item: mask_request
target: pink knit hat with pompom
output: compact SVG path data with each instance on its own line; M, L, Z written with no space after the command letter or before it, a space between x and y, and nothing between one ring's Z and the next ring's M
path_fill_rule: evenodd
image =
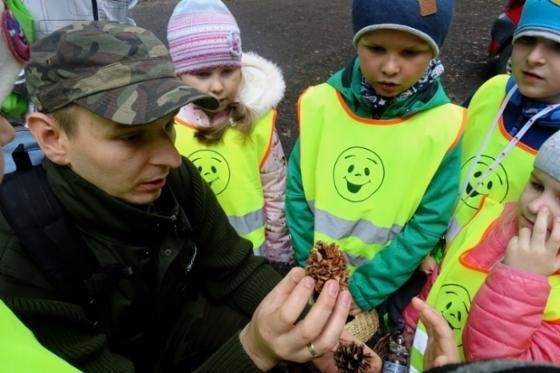
M240 31L235 19L225 4L218 0L182 0L176 6L168 23L167 36L170 52L177 74L192 73L222 67L241 67L241 59L242 51L241 46Z

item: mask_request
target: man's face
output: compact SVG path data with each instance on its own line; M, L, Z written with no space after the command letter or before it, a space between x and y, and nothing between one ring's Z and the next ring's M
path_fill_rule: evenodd
M6 144L14 137L15 133L14 129L11 125L4 117L0 116L0 148ZM0 152L0 181L2 180L4 169L4 165L3 154L4 153Z
M62 130L60 141L65 150L64 155L65 163L76 173L108 194L130 203L141 205L151 203L159 197L169 171L182 163L181 158L174 146L175 134L172 114L145 125L128 126L118 124L94 114L78 106L74 114L76 130L69 138Z

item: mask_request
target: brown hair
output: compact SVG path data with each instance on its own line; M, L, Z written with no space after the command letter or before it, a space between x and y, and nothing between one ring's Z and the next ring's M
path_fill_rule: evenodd
M231 126L233 126L243 133L245 136L249 136L253 130L256 118L256 113L246 105L237 102L230 105L230 115L224 122L216 126L211 127L198 128L195 137L204 144L210 144L218 142L222 139L227 129Z
M72 119L75 119L75 112L76 104L70 104L60 109L56 110L50 114L57 122L62 130L64 131L68 138L71 138L75 134L76 130L75 121Z

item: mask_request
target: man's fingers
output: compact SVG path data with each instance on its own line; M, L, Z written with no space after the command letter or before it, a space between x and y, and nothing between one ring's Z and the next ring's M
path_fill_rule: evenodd
M305 318L298 323L292 332L297 340L295 343L305 344L312 342L319 353L323 353L337 342L344 327L350 307L351 297L348 291L346 290L339 294L340 290L339 283L335 280L329 280L325 284L318 298Z
M318 337L314 338L314 343L317 345L321 352L335 351L341 338L354 338L343 331L348 318L351 300L351 296L348 290L344 290L339 293L333 308L330 312L330 315L327 320L323 329Z
M273 290L269 292L262 302L270 305L274 309L278 308L281 304L285 302L288 297L298 285L302 280L305 276L305 270L299 267L291 269L287 275L275 286Z
M275 297L276 301L278 316L286 325L295 323L308 302L313 293L315 284L314 280L310 277L305 275L305 271L299 267L297 271L294 267L282 281L277 293L278 294L270 294Z

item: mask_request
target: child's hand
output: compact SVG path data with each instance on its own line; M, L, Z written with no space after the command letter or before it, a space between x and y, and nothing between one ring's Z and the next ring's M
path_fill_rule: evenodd
M435 258L431 255L428 255L422 262L420 265L420 271L421 271L427 275L430 275L433 271L437 265Z
M526 227L520 229L519 235L512 238L509 243L503 261L504 264L538 274L547 276L557 271L560 267L560 258L559 254L560 246L560 217L553 218L550 231L548 230L551 212L546 207L540 209L537 214L536 220L532 230Z
M459 362L459 353L454 335L446 320L442 316L442 315L419 298L416 297L412 299L413 306L419 311L420 319L426 328L428 336L428 340L426 349L424 353L424 370L426 370L448 364Z

